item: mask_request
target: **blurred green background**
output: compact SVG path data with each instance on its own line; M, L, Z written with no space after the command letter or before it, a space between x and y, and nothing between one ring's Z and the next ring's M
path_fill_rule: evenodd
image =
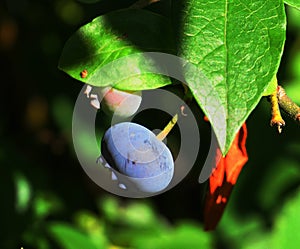
M54 0L8 0L0 2L0 55L1 73L0 166L0 191L1 197L0 220L0 249L22 248L29 249L33 248L46 249L52 248L71 249L115 249L119 248L168 249L203 248L254 249L299 248L300 244L300 138L300 127L290 119L285 118L287 124L280 136L269 126L270 112L269 104L264 98L247 121L249 135L247 144L249 160L242 172L220 224L215 232L205 233L202 228L202 204L205 191L205 184L198 184L198 177L208 149L210 131L195 103L191 106L199 115L199 126L201 134L201 149L197 163L187 177L175 188L159 196L147 199L127 199L107 193L92 182L85 174L77 160L73 147L71 136L71 123L73 107L82 85L58 70L57 64L64 44L71 34L81 26L100 14L113 10L128 6L135 1L107 0L92 4L82 3L96 1ZM287 7L288 23L287 40L278 78L294 101L300 104L300 11ZM151 8L160 8L160 2Z

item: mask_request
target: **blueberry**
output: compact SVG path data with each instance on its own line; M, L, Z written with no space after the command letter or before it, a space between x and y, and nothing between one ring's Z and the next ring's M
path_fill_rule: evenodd
M130 91L123 91L119 90L109 87L105 87L103 88L99 88L99 95L103 96L102 102L101 103L101 107L106 114L111 115L113 114L122 117L128 117L133 115L138 109L141 103L142 99L141 95L141 91L136 92Z
M166 145L156 137L154 133L139 124L127 122L123 122L110 127L106 132L102 140L102 155L112 168L124 175L129 177L141 191L153 193L164 189L169 185L174 173L174 164L172 154Z

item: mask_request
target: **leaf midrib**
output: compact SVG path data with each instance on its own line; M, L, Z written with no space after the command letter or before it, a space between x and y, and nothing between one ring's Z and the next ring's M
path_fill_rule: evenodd
M227 78L228 72L228 52L227 39L228 13L228 0L225 0L225 4L224 9L225 7L224 14L224 38L225 56L225 66L224 71L225 85L226 99L225 97L226 104L225 102L226 108L225 107L226 114L226 133L227 135L228 119L228 101L229 103L228 96L229 96L228 91L228 82ZM226 137L225 144L227 144L227 139Z

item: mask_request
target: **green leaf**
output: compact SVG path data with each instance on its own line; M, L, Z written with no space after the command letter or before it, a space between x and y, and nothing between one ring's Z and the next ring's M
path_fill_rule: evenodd
M284 5L281 0L264 1L258 0L203 1L187 0L183 12L182 37L179 54L198 67L201 71L211 82L214 91L208 91L199 83L189 85L198 103L210 120L219 142L222 151L225 155L230 147L236 133L258 103L269 83L275 75L278 69L284 45L286 24ZM223 121L223 117L216 117L214 105L218 105L219 101L225 112L225 128L218 124ZM206 98L201 97L206 90ZM218 97L210 95L217 93ZM188 83L192 81L187 77Z
M287 94L295 103L300 104L300 98L299 94L300 90L300 82L298 79L296 80L289 82L285 88L285 90Z
M192 224L187 223L183 223L177 227L173 230L166 231L166 232L158 235L152 236L147 236L140 238L136 238L134 242L134 248L141 249L153 249L151 248L159 249L163 249L168 248L172 249L193 248L205 248L207 249L212 248L212 239L211 235L203 231L202 228L196 226Z
M100 200L99 201L99 206L105 218L112 222L116 221L119 217L119 204L117 198L107 197Z
M41 192L37 192L35 196L32 204L34 213L34 215L36 219L41 218L41 219L54 214L62 210L63 208L63 204L61 200L55 195L53 193Z
M116 222L119 224L127 225L133 227L141 229L151 228L153 227L158 228L160 225L158 221L161 218L156 216L149 203L139 202L133 202L126 206L121 206L117 199L113 198L107 198L102 198L100 205L106 219L110 220L112 223ZM164 225L164 222L160 221L161 225Z
M98 249L87 235L83 233L69 225L62 223L52 223L49 227L49 232L61 247L61 248L66 249Z
M289 160L283 159L277 159L272 166L272 171L268 173L268 178L266 178L261 187L261 189L258 194L259 201L259 205L263 207L265 210L269 210L273 207L274 208L282 199L285 193L294 186L300 181L300 177L299 164L298 162L294 161L290 158Z
M286 6L287 17L288 23L287 21L288 27L289 30L290 28L291 32L298 32L300 27L300 13L299 9L290 6ZM294 51L297 52L299 51ZM295 56L294 54L293 56ZM289 61L288 62L289 64Z
M88 211L81 211L76 214L75 219L76 223L78 226L80 228L87 233L87 234L91 240L97 247L98 248L106 248L108 243L105 232L105 229L104 222L100 220L97 216L92 213Z
M111 85L122 90L131 90L152 89L171 84L170 78L155 74L140 74L143 70L145 58L141 52L157 51L161 52L174 53L174 48L169 21L164 17L149 11L132 9L112 12L108 14L98 17L91 22L80 28L66 43L59 62L59 68L67 73L74 78L88 84L96 86L104 86ZM117 59L134 54L138 54L124 63L116 64L105 71L103 67L113 61L118 63ZM83 78L80 73L85 69L89 73ZM133 77L123 76L125 71L127 75L136 74Z
M243 246L239 247L241 249L265 249L270 248L269 245L269 234L265 233L262 232L262 233L252 237L251 236L249 240L247 235L244 235L244 238L247 238L246 240L244 240L241 238L239 239L243 242Z
M236 191L234 191L231 196L234 200L231 199L217 228L218 234L222 234L222 238L227 248L250 249L264 249L268 248L266 242L263 243L261 240L265 239L267 235L264 230L263 221L260 216L254 215L239 215L236 209L239 208L235 202L237 197Z
M276 91L278 84L277 77L273 77L273 78L269 84L268 83L267 89L266 87L263 93L263 96L268 96L272 94Z
M22 212L26 211L29 206L31 198L32 192L30 184L24 175L19 172L16 172L14 176L15 185L16 189L16 201L15 206L16 204L16 210L21 213Z
M156 227L158 226L156 217L152 210L150 206L145 203L131 203L122 213L122 217L126 223L132 226L141 228L150 227L155 223Z
M276 221L274 232L272 234L272 244L269 248L276 249L288 248L291 249L299 249L300 239L298 235L300 228L300 218L299 214L300 208L300 189L295 196L286 203L283 209L280 213Z
M284 2L287 4L300 10L300 1L298 0L285 0Z

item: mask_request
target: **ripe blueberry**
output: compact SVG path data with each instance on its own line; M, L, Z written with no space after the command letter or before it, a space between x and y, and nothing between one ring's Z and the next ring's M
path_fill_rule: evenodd
M153 193L163 190L169 185L174 173L174 164L172 155L168 147L149 130L139 124L127 122L123 122L110 127L106 132L102 140L101 151L103 156L113 169L130 178L141 191Z

